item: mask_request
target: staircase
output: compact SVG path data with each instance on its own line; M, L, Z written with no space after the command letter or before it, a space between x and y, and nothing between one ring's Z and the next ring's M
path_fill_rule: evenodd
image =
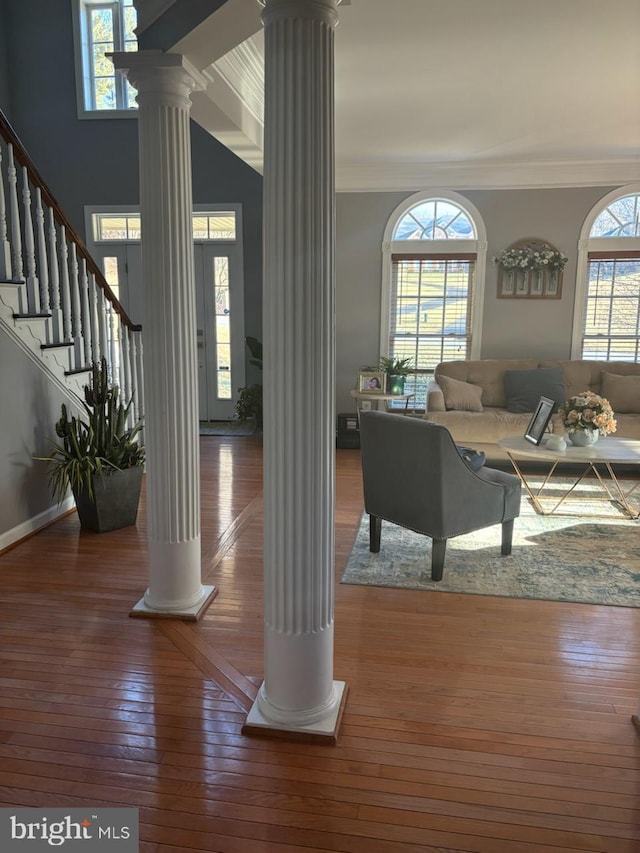
M102 272L51 193L4 114L0 109L0 326L41 368L66 395L79 402L93 362L106 358L111 381L119 386L125 399L132 397L131 426L143 413L142 327L132 323L110 288Z

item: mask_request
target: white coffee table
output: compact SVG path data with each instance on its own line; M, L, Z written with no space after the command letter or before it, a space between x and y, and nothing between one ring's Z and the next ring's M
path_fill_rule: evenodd
M578 447L568 444L565 451L554 451L546 448L546 436L538 447L522 437L513 437L500 440L498 444L507 454L529 496L536 511L543 515L555 513L587 475L592 472L607 496L602 499L612 502L623 514L632 519L639 519L640 512L627 501L640 484L637 480L633 486L625 491L617 477L612 466L616 464L640 465L640 441L608 436L588 447ZM541 501L551 499L543 494L544 489L548 486L556 470L563 463L571 463L575 465L584 465L584 470L562 497L558 500L554 497L555 505L549 509L544 508ZM550 468L540 487L533 488L517 463L517 459L528 459L550 463ZM597 465L602 465L603 471L598 469Z

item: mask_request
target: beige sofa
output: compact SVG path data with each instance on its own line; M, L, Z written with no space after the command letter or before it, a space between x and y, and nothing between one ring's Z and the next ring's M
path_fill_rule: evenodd
M523 435L533 412L509 412L505 384L505 372L510 371L528 371L541 368L561 367L564 380L564 400L588 389L608 398L615 413L617 424L616 436L640 439L640 363L575 360L542 361L535 359L488 359L475 361L443 362L436 367L434 380L428 389L426 419L446 425L457 443L471 446L486 453L488 459L503 460L507 457L496 443L503 438ZM560 417L554 414L550 426L551 432L564 433ZM515 376L511 375L508 377L511 392Z

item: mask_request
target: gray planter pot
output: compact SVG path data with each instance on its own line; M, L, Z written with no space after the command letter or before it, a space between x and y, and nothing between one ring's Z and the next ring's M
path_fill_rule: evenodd
M102 476L93 477L93 497L89 498L85 490L74 493L78 515L82 528L101 533L136 524L143 472L143 465L120 471L114 470Z

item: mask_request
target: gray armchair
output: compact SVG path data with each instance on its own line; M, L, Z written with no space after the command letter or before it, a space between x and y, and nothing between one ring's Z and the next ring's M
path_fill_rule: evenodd
M502 555L511 553L514 520L520 513L521 483L517 476L485 467L474 473L461 457L447 428L442 425L419 419L378 411L362 411L360 415L361 445L365 508L370 518L370 550L376 554L380 549L382 519L429 536L432 540L431 578L435 581L442 580L447 539L496 524L502 524Z

